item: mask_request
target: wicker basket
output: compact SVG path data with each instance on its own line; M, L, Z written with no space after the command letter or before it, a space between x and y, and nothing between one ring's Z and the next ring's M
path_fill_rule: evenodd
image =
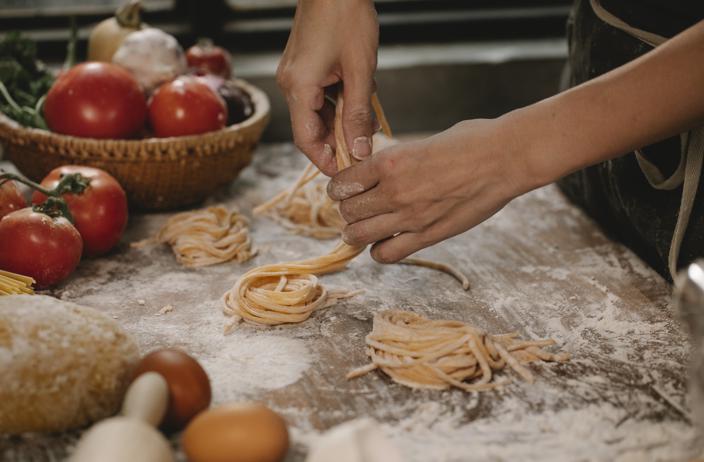
M0 140L4 146L5 157L14 163L18 169L32 180L39 181L50 171L56 167L68 164L88 165L104 169L116 177L126 191L131 205L142 210L162 210L184 207L202 201L220 187L233 181L242 169L250 163L253 152L269 120L270 104L266 94L257 88L241 80L237 80L237 84L251 95L256 112L244 122L217 131L195 136L133 140L106 140L72 137L38 129L23 127L0 112Z

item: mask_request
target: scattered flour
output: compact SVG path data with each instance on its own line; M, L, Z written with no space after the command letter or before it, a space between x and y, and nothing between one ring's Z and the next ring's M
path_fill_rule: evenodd
M311 365L311 355L303 340L271 335L258 331L243 334L236 331L228 336L217 355L201 358L204 368L210 372L215 401L224 402L250 397L257 392L282 388L297 381Z
M623 420L623 411L611 405L593 405L578 409L565 409L552 413L523 413L509 412L463 424L464 412L448 411L440 404L431 402L421 407L407 418L394 425L385 424L384 428L404 453L408 462L423 461L443 462L496 461L521 461L560 462L566 460L564 448L568 446L575 457L569 460L654 461L686 461L696 453L693 443L693 428L683 423L676 424L645 421Z
M302 325L271 329L240 326L229 337L222 334L227 321L222 314L220 297L242 274L256 265L320 254L335 244L293 236L266 219L252 221L252 236L261 254L246 264L231 263L195 270L180 268L166 245L130 250L128 243L152 236L169 214L133 215L123 246L108 258L85 260L71 281L53 294L95 308L115 318L135 337L143 352L162 347L181 347L202 361L213 383L215 402L243 399L263 399L289 419L294 445L287 462L304 461L307 443L332 425L366 415L377 419L404 452L409 462L502 461L673 461L695 456L693 431L677 410L652 390L663 390L671 401L684 407L687 342L668 309L669 285L625 248L608 241L582 213L568 205L552 186L519 198L484 224L423 253L422 257L447 262L466 272L473 290L464 293L453 279L421 268L376 265L364 254L344 272L325 276L325 285L366 290L364 294L316 314ZM460 319L495 333L517 330L524 337L553 337L559 349L572 353L574 359L565 365L535 365L536 384L514 383L499 391L476 395L459 392L410 391L377 373L347 383L339 364L351 367L365 363L363 344L374 314L387 308L412 309L428 317ZM238 206L245 213L292 182L307 162L287 144L264 146L229 192L212 201ZM72 435L28 437L24 446L0 439L0 460L4 446L27 457L9 460L60 460ZM175 308L165 316L153 315L169 303Z

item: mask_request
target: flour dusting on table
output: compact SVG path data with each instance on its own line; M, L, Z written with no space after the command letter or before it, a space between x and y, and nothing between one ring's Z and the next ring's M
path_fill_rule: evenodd
M104 311L134 335L143 352L162 347L180 347L201 360L213 383L215 403L245 399L260 400L285 416L291 427L293 447L287 462L304 461L307 444L331 426L361 416L378 420L411 462L514 460L539 462L565 460L615 461L644 460L681 461L698 455L694 433L681 409L686 409L687 342L669 307L670 287L629 251L605 238L594 224L550 186L517 199L491 219L471 231L421 253L422 257L454 265L468 275L473 289L465 293L451 276L421 268L376 264L364 253L345 271L320 278L327 288L364 289L363 293L316 313L303 324L265 329L242 325L227 337L220 296L245 272L255 266L325 254L335 243L292 235L266 218L252 220L251 234L259 255L245 264L230 263L194 270L181 268L166 245L131 250L129 243L153 236L170 214L134 215L122 245L108 257L84 260L75 276L52 294ZM414 311L427 317L464 320L491 333L518 331L523 338L555 338L558 350L572 353L572 360L564 364L531 364L536 383L525 384L508 370L499 375L514 381L500 390L478 394L456 391L409 390L377 372L348 382L344 376L349 370L367 363L363 338L371 329L374 314L389 308ZM231 188L209 202L235 206L250 217L252 207L291 185L307 161L289 144L261 146L252 165ZM78 434L29 436L14 440L0 439L0 459L43 461L62 459Z

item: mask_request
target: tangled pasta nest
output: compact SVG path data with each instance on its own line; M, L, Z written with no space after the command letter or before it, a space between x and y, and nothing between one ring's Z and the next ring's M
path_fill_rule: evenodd
M555 354L545 351L543 347L554 345L555 341L551 339L531 340L520 340L517 333L491 335L464 322L449 320L431 320L414 313L396 310L389 310L376 315L373 321L373 330L366 336L367 352L372 362L368 365L354 370L347 375L348 379L358 377L379 368L395 381L412 388L444 389L454 387L470 392L488 390L504 385L508 381L492 382L494 372L502 370L508 366L530 384L534 381L533 374L523 365L535 361L567 361L570 355L566 353Z
M299 179L288 189L278 194L268 201L256 207L253 211L255 215L266 215L287 229L295 233L319 239L338 238L345 223L339 212L338 204L330 199L326 191L326 182L316 180L320 172L313 164L309 164Z
M251 259L256 253L252 248L252 243L249 234L249 220L236 210L228 211L224 206L214 206L203 209L179 213L170 217L154 238L133 244L134 247L140 247L150 242L165 243L171 245L178 262L184 266L192 268L207 266L235 260L241 263Z
M326 191L327 182L320 178L320 172L313 164L309 164L295 183L290 187L254 209L254 215L267 216L292 232L318 239L326 239L339 237L346 223L340 214L338 203L331 200ZM387 122L384 122L386 134L378 133L373 136L374 151L379 150L397 143L390 135L390 129Z
M260 325L274 325L286 323L296 323L304 321L316 310L330 306L338 300L356 295L357 291L329 291L319 283L317 276L343 269L348 263L364 249L339 243L328 255L296 262L271 264L252 269L239 278L234 287L224 295L224 313L234 320L225 330L230 330L241 320Z

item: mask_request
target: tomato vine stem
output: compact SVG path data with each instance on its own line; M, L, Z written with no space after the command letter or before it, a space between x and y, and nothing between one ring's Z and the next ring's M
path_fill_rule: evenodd
M71 223L75 222L66 202L62 197L63 194L82 194L89 185L91 180L79 173L74 173L63 175L57 184L53 189L48 189L35 182L21 175L0 170L0 188L5 183L11 181L16 181L29 187L47 196L47 199L41 204L32 207L36 211L54 217L61 215L65 216Z

